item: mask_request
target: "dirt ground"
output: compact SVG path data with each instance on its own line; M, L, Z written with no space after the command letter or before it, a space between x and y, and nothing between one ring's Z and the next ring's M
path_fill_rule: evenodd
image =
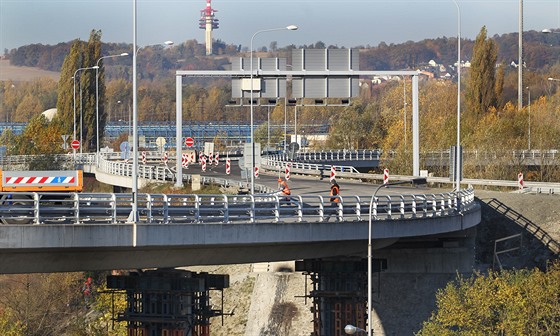
M42 70L37 68L29 67L22 67L14 66L10 65L9 60L0 60L0 81L6 81L11 80L15 82L22 81L29 81L37 79L46 77L58 81L60 77L60 73L51 71Z

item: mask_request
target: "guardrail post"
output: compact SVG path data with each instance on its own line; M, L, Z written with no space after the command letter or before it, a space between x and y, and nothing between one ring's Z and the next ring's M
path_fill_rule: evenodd
M297 221L299 222L303 221L303 201L300 195L298 195L297 198L298 198L297 207L298 207L297 214L298 218Z
M195 220L197 223L201 223L202 222L200 216L200 198L198 195L194 195L195 199L194 205L195 209L195 213L194 214Z
M403 218L405 218L405 205L404 198L401 194L400 199L400 216L401 220Z
M228 223L229 221L229 204L227 195L223 195L224 212L223 217L224 215L224 223Z
M341 222L344 221L344 217L343 213L344 213L343 209L344 204L342 196L338 196L339 200L339 201L337 204L337 220Z
M151 194L147 194L146 197L146 222L148 223L152 223L153 221L152 207L153 203L153 198Z
M253 195L249 195L250 199L250 222L253 223L255 222L255 200Z
M38 193L34 192L33 195L34 207L33 205L34 211L34 224L40 224L40 206L39 201L40 203L40 198Z
M324 222L325 218L324 217L324 200L323 196L319 196L320 202L318 212L319 216L319 220L320 222Z
M278 223L280 219L280 200L278 196L279 195L274 195L274 204L275 208L273 209L274 221L276 223Z
M356 206L355 211L357 218L358 221L360 221L362 220L361 215L361 204L359 196L358 196L356 200Z
M77 224L79 221L79 194L77 193L72 193L73 209L73 219L75 224Z

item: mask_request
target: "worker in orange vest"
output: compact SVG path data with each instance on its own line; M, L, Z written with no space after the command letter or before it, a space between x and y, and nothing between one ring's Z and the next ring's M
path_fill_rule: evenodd
M291 192L286 182L281 178L279 178L278 181L279 185L279 189L280 189L277 195L282 196L290 196L291 194Z
M327 215L325 220L328 222L330 220L331 216L335 216L335 219L341 221L342 219L339 215L339 204L341 201L339 197L340 195L340 187L337 183L335 179L333 179L329 182L331 183L330 192L330 199L331 205L327 211L326 209Z
M330 200L333 205L337 205L334 203L336 203L340 202L340 198L338 197L340 194L340 187L337 183L335 179L331 179L330 196L331 196Z

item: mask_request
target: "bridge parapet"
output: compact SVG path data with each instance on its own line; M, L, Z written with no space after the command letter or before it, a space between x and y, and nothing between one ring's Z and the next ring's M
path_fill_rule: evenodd
M473 189L469 188L458 192L412 195L385 195L374 197L370 210L371 196L338 196L340 202L331 203L329 196L314 195L278 196L272 194L250 195L230 195L138 194L139 223L153 224L212 223L301 222L324 222L332 219L338 221L362 221L367 219L370 214L374 220L394 220L448 216L455 215L476 206ZM132 209L132 194L98 193L18 193L17 198L9 193L0 193L0 197L4 200L0 206L0 213L5 224L111 224L128 223Z

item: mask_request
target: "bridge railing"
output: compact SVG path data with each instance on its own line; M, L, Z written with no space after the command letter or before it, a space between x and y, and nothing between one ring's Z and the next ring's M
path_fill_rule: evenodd
M350 150L342 149L340 150L314 151L296 153L296 160L311 161L317 161L321 160L332 161L359 160L379 160L382 154L381 150L360 149L356 150ZM289 161L289 156L285 153L283 154L275 154L270 156L271 159L281 161Z
M381 196L375 197L372 203L372 196L339 196L339 202L331 202L330 197L318 195L277 196L272 194L238 195L142 194L138 194L138 217L140 223L153 224L209 223L302 222L324 222L329 220L344 221L360 221L369 219L371 203L371 214L373 220L394 220L408 218L421 218L453 215L476 206L473 189L469 188L456 193ZM23 193L0 193L0 217L3 224L111 224L130 222L133 201L132 194L114 193Z
M286 165L290 164L292 169L299 170L315 171L317 172L331 170L331 165L320 164L312 163L292 162L279 160L279 157L273 156L275 157L266 157L261 160L262 165L266 166L267 169L272 170L281 170L285 169ZM337 172L358 173L360 172L352 166L336 165L332 165Z

